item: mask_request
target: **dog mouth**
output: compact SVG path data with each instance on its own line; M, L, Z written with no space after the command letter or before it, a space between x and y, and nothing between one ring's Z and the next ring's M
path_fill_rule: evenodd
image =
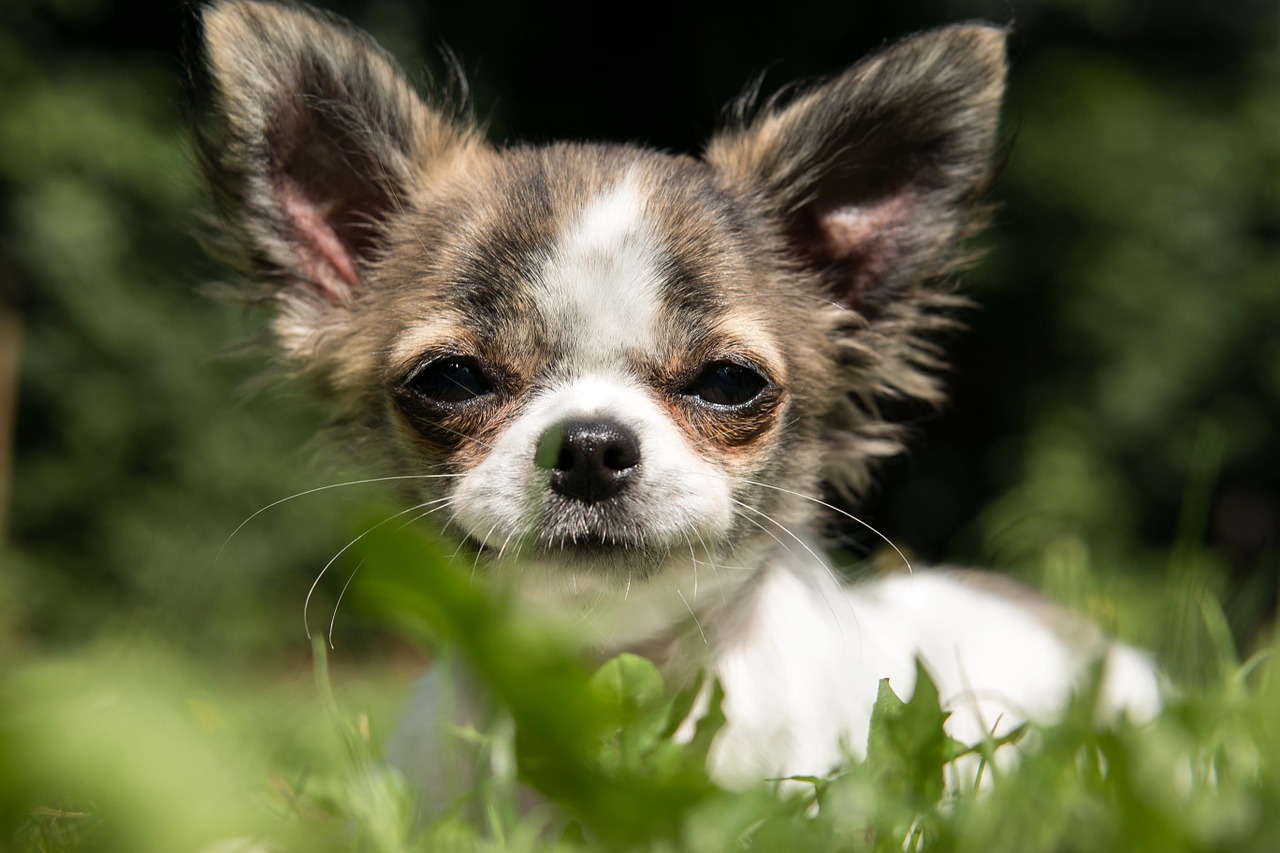
M488 528L484 523L460 526L467 547L475 556L497 570L520 571L522 562L534 563L554 573L560 569L576 575L589 574L637 579L658 574L682 552L688 557L705 550L708 532L688 523L692 520L672 513L661 514L635 501L608 500L591 503L567 500L553 494L518 517Z
M470 535L465 537L466 544L476 555L493 560L505 559L517 564L522 560L532 560L542 564L558 564L570 571L591 571L601 573L623 573L630 577L645 576L655 573L672 556L673 548L670 544L646 539L634 534L608 533L598 531L540 532L530 537L490 537L484 541Z
M671 549L665 545L659 545L636 538L605 535L593 532L584 534L544 538L537 541L536 550L539 556L553 559L560 555L573 559L605 559L626 561L630 559L642 559L654 553L667 554Z

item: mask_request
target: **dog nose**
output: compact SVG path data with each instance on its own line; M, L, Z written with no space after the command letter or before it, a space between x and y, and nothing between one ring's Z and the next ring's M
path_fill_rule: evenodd
M641 457L638 440L632 430L614 421L606 419L576 419L567 421L548 430L539 441L535 459L539 467L549 470L551 489L560 494L587 504L596 503L619 494L633 478Z

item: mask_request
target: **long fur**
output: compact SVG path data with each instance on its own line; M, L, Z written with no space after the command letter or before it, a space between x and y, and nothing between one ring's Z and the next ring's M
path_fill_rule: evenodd
M917 655L938 681L953 735L972 740L1017 720L1054 715L1097 659L1105 663L1100 703L1107 714L1150 714L1160 700L1147 659L1027 596L953 572L931 570L842 587L817 542L825 487L854 498L866 488L876 461L902 450L903 427L885 416L887 404L942 401L937 333L954 321L953 275L970 259L968 240L985 222L1005 76L1004 30L972 23L933 30L893 44L827 81L795 89L718 132L699 159L628 146L569 143L496 149L456 110L419 97L396 63L362 33L322 12L260 0L221 0L203 15L213 110L198 140L205 175L213 190L225 253L275 309L274 331L285 364L318 382L339 412L379 447L391 472L414 476L413 499L446 509L442 526L488 575L517 587L524 601L577 613L584 643L602 653L642 649L675 676L706 667L722 679L728 724L712 755L713 772L726 783L826 772L864 743L879 678L911 692ZM424 699L394 751L422 777L439 770L442 709Z

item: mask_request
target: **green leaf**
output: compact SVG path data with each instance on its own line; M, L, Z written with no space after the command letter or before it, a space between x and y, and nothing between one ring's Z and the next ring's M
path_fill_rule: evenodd
M890 686L889 679L881 679L868 735L867 767L878 776L881 784L915 801L925 804L935 803L943 793L943 767L955 754L953 742L942 726L949 715L942 710L936 686L921 662L917 660L915 689L909 701L903 702Z
M663 697L663 680L656 666L647 659L628 652L610 659L591 677L590 686L593 694L603 702L605 706L615 711L617 723L623 725L633 722L642 711L650 710L660 703Z

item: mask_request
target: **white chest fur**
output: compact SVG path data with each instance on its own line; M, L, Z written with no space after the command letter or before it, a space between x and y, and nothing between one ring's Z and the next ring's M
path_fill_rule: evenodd
M914 693L918 657L936 682L951 736L967 744L1007 733L1025 721L1049 721L1059 714L1082 679L1100 659L1104 670L1098 714L1104 719L1149 719L1160 707L1159 685L1152 662L1135 649L1106 641L1093 627L1059 612L1009 583L982 582L975 573L931 570L900 574L851 585L837 583L829 568L815 558L798 564L792 559L763 567L756 581L701 634L709 638L704 662L723 684L726 724L713 747L709 769L718 782L736 788L786 776L821 775L865 754L870 718L881 678L906 700ZM463 686L435 672L427 677L412 701L389 750L392 761L421 783L429 811L436 813L471 783L471 775L453 752L448 731L459 722L474 723L481 712ZM962 765L954 774L959 784L973 768Z
M914 693L917 655L935 680L944 708L951 712L946 729L965 744L1008 732L1026 720L1050 720L1062 710L1076 685L1099 658L1104 659L1099 713L1105 718L1149 719L1159 707L1159 686L1151 661L1130 647L1108 643L1084 624L1068 635L1025 602L974 583L966 572L919 571L848 586L839 585L822 569L798 572L792 567L772 567L759 584L740 623L711 663L725 690L724 708L728 723L712 754L712 771L720 781L733 785L790 775L820 775L865 752L872 707L882 678L904 699Z

